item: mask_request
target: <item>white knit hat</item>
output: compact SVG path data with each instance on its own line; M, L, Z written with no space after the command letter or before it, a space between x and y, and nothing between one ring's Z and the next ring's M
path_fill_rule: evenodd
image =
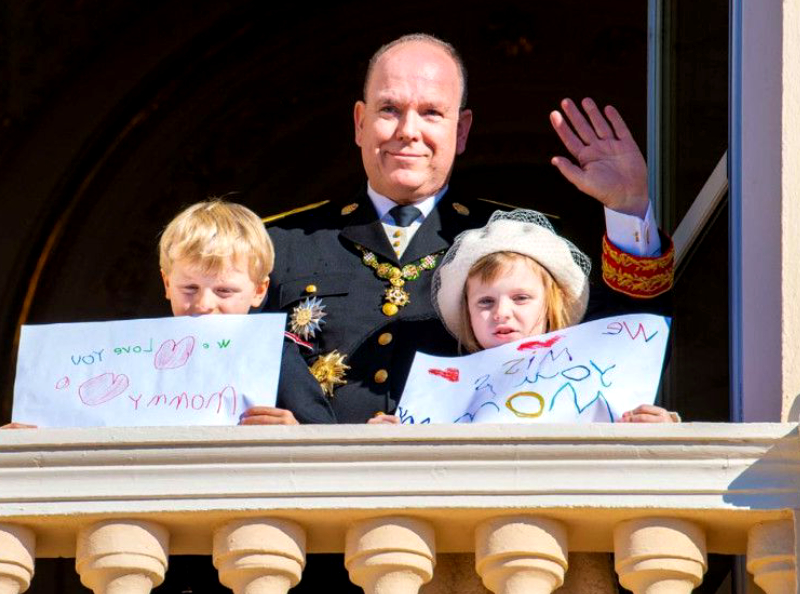
M557 235L544 215L536 211L519 209L509 212L495 211L484 227L463 232L458 235L435 272L432 285L432 300L437 313L449 331L459 340L466 336L461 327L465 286L469 271L476 262L488 254L504 251L518 253L531 258L547 269L564 293L568 326L580 322L588 306L590 259L568 240Z

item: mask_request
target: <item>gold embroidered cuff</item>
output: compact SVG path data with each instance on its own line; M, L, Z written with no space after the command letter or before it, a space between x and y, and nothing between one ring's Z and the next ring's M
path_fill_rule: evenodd
M674 264L674 248L671 238L661 233L662 246L669 245L662 255L653 257L635 256L622 251L609 240L607 234L603 239L602 266L603 278L606 284L614 290L629 296L642 299L655 297L664 293L671 289L673 284Z

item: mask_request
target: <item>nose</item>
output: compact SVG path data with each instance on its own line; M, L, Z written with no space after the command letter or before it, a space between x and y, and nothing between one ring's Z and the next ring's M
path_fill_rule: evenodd
M397 134L399 140L402 140L407 142L417 140L419 136L419 116L414 110L407 110L403 115L398 123Z
M511 305L510 300L503 298L497 300L494 311L494 320L498 322L504 321L510 318L511 312Z
M202 314L211 313L215 307L215 296L212 290L205 290L200 293L196 302L196 308L197 313Z

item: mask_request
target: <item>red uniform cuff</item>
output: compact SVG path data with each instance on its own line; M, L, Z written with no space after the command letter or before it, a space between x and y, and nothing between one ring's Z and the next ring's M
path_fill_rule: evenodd
M602 264L603 279L608 286L614 290L635 298L650 298L663 294L672 288L674 269L674 248L671 238L661 233L662 248L668 246L662 255L653 257L631 255L623 251L612 243L606 234L603 239Z

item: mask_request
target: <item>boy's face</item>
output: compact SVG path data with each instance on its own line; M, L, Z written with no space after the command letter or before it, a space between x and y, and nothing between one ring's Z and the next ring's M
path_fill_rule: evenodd
M516 259L494 280L484 283L477 277L469 278L467 282L467 300L472 329L477 341L483 349L490 348L546 332L547 322L547 300L544 283L540 272L533 270L523 259Z
M216 314L247 314L250 308L260 305L267 291L268 281L257 283L250 278L246 258L239 258L235 260L229 259L223 269L217 274L206 274L196 265L184 259L174 261L170 273L161 272L167 298L171 304L173 316Z

